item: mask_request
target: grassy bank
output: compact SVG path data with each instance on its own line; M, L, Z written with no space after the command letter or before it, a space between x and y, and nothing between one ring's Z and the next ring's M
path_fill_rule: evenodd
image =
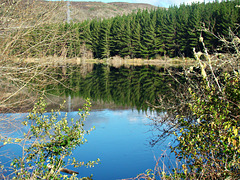
M134 59L125 59L117 56L117 57L108 58L102 59L86 59L77 57L75 58L58 57L52 56L47 56L49 57L35 58L13 58L16 63L18 62L31 63L39 64L44 66L45 65L60 66L69 64L70 65L78 65L86 63L89 64L96 64L100 63L108 65L115 67L126 66L132 66L130 65L137 66L148 65L152 65L160 67L167 67L174 66L172 67L181 66L190 66L196 64L196 60L195 59L185 58L171 58L163 57L160 59L150 59L152 60L136 58Z

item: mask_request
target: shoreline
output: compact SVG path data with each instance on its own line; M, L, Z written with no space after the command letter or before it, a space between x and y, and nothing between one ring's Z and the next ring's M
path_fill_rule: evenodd
M136 66L151 65L163 67L169 67L188 66L196 64L196 60L195 59L183 58L173 58L163 57L160 59L149 59L151 60L145 59L136 58L132 59L124 59L120 57L114 57L103 59L86 59L77 57L75 58L58 57L52 56L47 56L49 57L35 58L12 58L15 63L23 62L26 63L34 63L43 65L51 65L54 67L58 66L71 65L92 64L99 64L99 63L108 65L116 67L127 66Z

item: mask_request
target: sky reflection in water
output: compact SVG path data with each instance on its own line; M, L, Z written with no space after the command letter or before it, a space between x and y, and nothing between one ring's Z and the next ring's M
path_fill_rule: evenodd
M73 154L76 158L78 160L86 162L95 160L100 157L100 163L93 168L88 168L82 167L78 169L70 168L79 172L79 176L89 176L93 173L93 179L98 180L106 179L111 180L134 177L148 169L154 169L156 162L156 158L158 159L161 155L169 146L170 140L159 144L152 148L149 143L153 133L150 126L151 120L146 117L146 113L140 112L131 109L127 110L112 110L104 109L106 110L95 111L91 111L85 123L85 128L89 129L95 126L95 129L90 134L86 136L88 142L75 150L74 150ZM10 115L15 118L16 122L18 122L28 115L25 113L20 114L5 114L9 117ZM27 128L16 131L8 136L17 137L23 132L27 131ZM78 112L68 112L68 118L78 118ZM14 145L3 147L1 150L8 151L14 151ZM166 160L165 164L167 167L172 165L168 158L165 158ZM19 155L20 155L20 150L18 147L18 152L9 153ZM174 156L171 154L171 160L174 164ZM168 155L171 150L167 150ZM9 125L8 129L12 127ZM63 117L64 113L62 113Z

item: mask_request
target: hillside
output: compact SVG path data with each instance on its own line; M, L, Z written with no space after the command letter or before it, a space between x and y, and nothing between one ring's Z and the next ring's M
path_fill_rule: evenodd
M34 0L20 0L16 1L10 0L3 0L0 5L0 29L8 28L23 27L27 27L33 25L44 23L55 23L62 22L66 21L67 17L67 2L61 1L56 1ZM115 3L91 2L73 2L69 1L69 7L71 20L74 22L81 22L85 20L90 19L99 18L97 19L110 18L119 15L128 14L135 10L136 11L139 9L152 9L157 7L149 4L137 3L113 2Z
M116 2L112 3L94 2L70 2L71 17L74 22L78 22L83 20L97 18L101 19L104 18L110 18L115 16L118 15L128 14L135 10L136 11L139 9L151 9L156 8L158 7L148 4L138 3L134 3Z

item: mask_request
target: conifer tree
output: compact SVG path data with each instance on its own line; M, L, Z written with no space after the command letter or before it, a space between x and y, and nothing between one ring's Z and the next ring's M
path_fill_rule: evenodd
M168 55L168 56L172 57L176 56L176 22L174 9L172 7L167 10L165 10L164 17L163 16L164 22L162 28L162 30L164 41L165 46L164 51L164 55Z
M120 52L120 56L124 57L128 56L132 57L133 55L132 39L132 35L130 23L130 17L124 17L124 29L122 38L121 45L122 48Z
M99 49L99 42L100 26L100 22L96 20L92 20L90 24L90 34L91 36L90 41L91 49L95 58L100 58Z
M238 16L235 12L236 7L233 5L235 4L230 1L225 1L227 2L223 2L218 5L216 20L216 27L215 32L220 32L220 34L221 36L228 37L229 32L230 30L233 31L235 30L235 24L237 21Z
M214 3L209 3L205 4L203 10L201 11L201 15L202 19L201 20L203 23L203 28L205 28L209 30L210 32L214 32L214 30L216 23L216 17L214 13L215 13L219 3L217 2L212 2ZM208 33L204 31L203 30L202 35L204 39L204 42L206 46L209 51L210 53L211 51L211 50L215 49L217 41L212 34Z
M186 56L186 52L188 47L187 48L188 38L187 30L188 24L189 10L189 6L183 4L177 9L176 16L176 47L177 55L180 56Z
M162 31L163 23L163 13L164 11L160 8L156 10L156 24L155 33L156 35L155 44L156 42L155 47L155 52L156 56L157 54L161 56L165 55L164 54L164 45L163 30Z
M119 16L118 16L114 18L111 26L110 33L110 42L111 56L120 55L120 51L122 50L122 44L124 29L124 25L123 18Z
M133 20L132 25L132 43L133 53L133 57L140 58L141 56L141 27L138 19L137 18L137 17Z
M110 28L111 24L110 20L103 20L100 25L99 42L99 49L98 47L99 53L99 57L102 58L108 58L110 55Z
M142 31L141 48L141 54L143 58L147 58L147 59L155 56L156 44L156 35L155 31L156 19L156 15L153 16L151 20L151 18L149 13L145 15L145 18L143 22L145 24L141 25L143 26Z
M200 16L200 10L201 6L198 4L193 3L190 8L190 12L188 20L187 32L187 38L188 36L187 43L188 41L187 46L185 52L186 56L189 57L193 57L193 48L197 49L195 50L200 52L201 48L199 44L200 31L201 27Z

